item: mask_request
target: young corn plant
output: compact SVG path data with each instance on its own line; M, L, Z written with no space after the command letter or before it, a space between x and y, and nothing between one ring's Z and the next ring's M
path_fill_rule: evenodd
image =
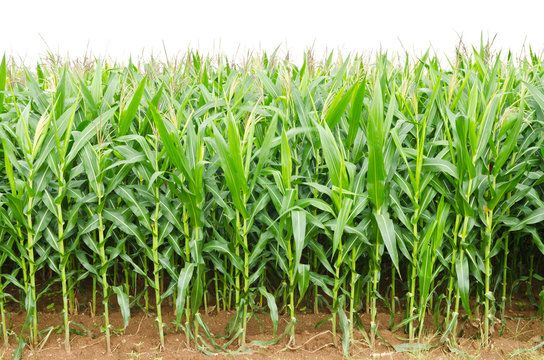
M254 112L255 108L246 119L243 138L240 137L239 128L232 111L228 109L225 120L225 125L228 142L218 128L213 126L213 140L212 144L219 158L225 181L230 192L235 214L234 248L238 259L240 248L243 250L242 265L243 286L236 280L236 291L241 293L237 297L237 318L236 323L240 324L240 344L245 346L246 340L250 287L251 283L255 281L263 270L266 263L261 261L258 269L250 275L250 267L256 263L258 253L253 254L249 242L249 234L256 215L260 211L266 206L268 195L264 193L258 197L254 193L258 178L265 164L271 145L269 137L265 139L258 154L254 154L255 140L254 136L257 119ZM271 124L267 127L267 133L273 135L273 128ZM254 155L257 159L256 167L252 162ZM248 205L251 205L251 214L248 210ZM236 279L240 278L238 272ZM264 241L262 235L260 239Z
M427 308L429 307L430 301L433 295L433 284L439 273L440 268L436 268L436 263L443 249L443 242L445 230L448 226L448 220L450 212L450 205L444 201L444 196L440 200L436 210L436 215L427 228L426 234L422 240L422 247L421 258L419 282L418 326L419 328L418 336L421 340L424 329L424 322Z
M204 261L202 256L203 246L203 231L202 208L204 200L204 192L203 176L204 166L203 159L205 150L202 133L194 128L198 125L193 118L189 117L181 133L175 128L171 122L165 121L155 108L150 107L153 118L166 152L179 174L171 176L173 180L170 184L171 189L183 204L183 230L186 236L185 251L185 267L180 273L178 278L177 311L178 321L180 321L184 306L186 306L186 332L188 340L191 332L190 325L193 313L198 316L204 293ZM191 295L186 292L191 276L196 269L196 275L193 280L193 291ZM196 341L198 337L198 322L195 322L194 336ZM189 220L191 229L189 237Z
M456 276L455 303L454 309L448 325L452 332L454 341L456 337L460 300L462 300L465 311L471 316L471 309L469 305L469 265L465 253L470 243L467 238L474 239L476 231L471 231L475 223L473 218L474 214L474 199L473 194L477 175L468 138L469 128L469 118L477 117L477 110L475 101L478 91L477 84L471 88L469 106L467 115L447 113L453 128L454 142L448 137L450 149L455 149L455 163L457 177L452 180L455 191L455 209L458 216L454 228L454 248L451 260L451 274ZM450 281L449 290L449 296L453 295L453 281ZM474 129L477 121L473 120ZM454 300L450 298L448 303Z
M296 306L304 296L309 284L309 265L301 263L303 250L307 244L306 237L306 212L296 205L298 199L297 186L292 183L293 176L292 171L292 154L296 149L291 150L286 132L283 130L281 136L281 170L267 170L273 175L274 183L267 184L269 196L279 216L277 223L271 222L271 229L277 234L278 244L283 252L277 251L277 262L287 276L288 282L287 290L289 299L287 306L290 318L290 322L288 326L290 338L289 344L293 346L295 342L296 312ZM275 131L275 126L271 126L264 141L271 142ZM295 304L295 296L297 285L299 290L299 301ZM265 197L264 202L269 200ZM287 262L283 259L285 255Z
M346 249L348 255L352 247L345 248L344 232L347 226L352 225L352 209L354 200L351 194L355 176L354 172L355 168L353 164L345 161L344 156L340 149L343 146L341 142L337 142L331 132L326 123L323 126L316 124L320 136L325 162L331 171L330 175L332 186L332 190L327 189L327 194L331 197L334 207L331 211L334 221L334 225L332 231L332 256L336 255L336 259L334 262L334 283L332 291L332 331L333 339L336 345L336 337L337 315L339 315L342 324L348 325L342 320L345 316L342 302L339 298L339 294L343 282L344 274L344 263L349 257L345 255ZM346 331L344 326L344 335L345 343L349 344L352 331ZM350 319L353 319L353 309L350 305ZM347 346L343 349L347 354Z
M527 169L525 165L519 166L509 159L517 144L523 123L523 111L524 99L521 99L520 107L513 114L507 109L501 118L495 122L489 138L487 159L488 165L487 186L483 187L484 194L479 195L483 200L480 206L480 217L484 222L484 249L485 275L483 333L482 342L485 347L489 341L490 327L494 322L495 304L496 302L491 283L492 275L491 258L495 252L495 246L501 246L499 230L508 231L500 226L500 218L507 213L517 197L505 199L506 194L511 193L518 185Z
M143 180L144 184L118 187L115 191L130 209L135 217L133 221L134 226L143 225L144 237L152 237L151 245L146 241L137 243L144 251L145 261L149 259L153 265L153 277L147 280L154 291L155 299L156 320L159 334L160 350L164 349L164 327L161 304L163 300L160 284L160 277L163 266L161 262L163 255L160 250L164 243L166 234L173 229L171 223L160 221L163 216L161 199L162 195L161 188L164 188L164 166L161 160L163 153L159 152L158 141L158 136L150 136L146 138L139 135L127 135L118 139L127 145L116 147L124 166L131 165ZM147 276L146 268L142 269L128 256L125 260L146 280Z
M371 267L371 308L370 331L370 345L374 348L377 331L377 310L378 288L380 277L382 248L385 245L394 266L399 271L396 237L393 223L388 213L389 201L388 197L389 193L387 180L388 176L386 159L390 159L384 151L386 140L390 138L389 133L396 106L395 97L391 96L387 112L384 111L384 89L382 83L385 78L377 78L375 83L372 102L368 108L367 134L368 156L367 187L368 195L373 206L372 215L374 223L376 227L371 255L372 262ZM390 141L386 143L392 145Z
M409 114L413 127L413 138L416 144L411 144L415 150L413 157L407 155L400 139L396 128L391 131L393 141L405 164L411 182L407 184L403 174L396 172L395 181L410 200L413 207L413 213L407 225L411 236L412 252L410 258L410 281L407 310L408 332L410 341L414 341L415 333L415 328L414 324L416 307L422 301L417 299L417 290L418 276L421 264L421 253L426 245L424 239L426 235L422 236L420 227L423 219L425 218L424 213L437 192L429 184L434 174L432 170L433 166L439 167L444 164L442 159L428 157L430 149L426 145L429 117L433 118L435 113L435 100L438 94L440 79L439 77L433 87L431 95L425 106L425 114L418 114L418 100L415 94L412 96L411 109L408 104L404 107ZM423 172L424 162L429 171ZM402 218L407 217L403 213ZM399 121L398 126L402 126Z
M55 176L57 188L57 193L55 199L48 190L44 190L44 202L49 211L53 214L57 221L57 231L55 232L48 227L45 233L45 237L56 251L59 257L58 266L53 267L60 274L63 305L63 318L65 334L65 350L70 353L69 293L73 283L67 276L67 268L70 254L78 244L74 241L71 246L65 242L66 236L77 229L77 212L80 206L74 206L68 211L64 210L70 202L67 192L72 189L70 171L80 148L74 147L68 152L71 141L76 109L78 108L79 99L72 99L73 105L65 110L64 95L65 78L64 74L57 90L55 113L60 115L54 115L51 135L47 140L55 145L48 160L48 166Z
M129 313L128 296L121 286L110 286L108 279L108 266L114 261L117 251L111 252L106 251L108 240L106 236L116 227L125 233L133 236L143 242L143 235L136 229L127 225L131 222L110 203L108 206L108 197L122 181L130 169L130 165L114 173L110 171L117 166L112 163L112 149L107 140L107 133L109 122L113 115L115 107L93 121L85 127L83 131L78 133L74 146L83 147L79 156L93 196L88 202L94 204L94 210L92 216L85 228L97 229L98 235L98 243L94 242L88 235L84 239L87 245L99 257L99 265L93 271L101 281L103 297L104 313L104 331L106 335L106 346L109 354L111 350L111 325L109 319L109 299L113 291L117 295L117 299L121 309L125 327L128 325ZM114 245L115 249L122 245L123 241ZM93 138L97 140L93 146L90 142ZM112 225L108 230L106 221Z
M103 298L104 312L104 327L106 338L106 344L107 352L111 353L110 325L109 318L109 305L108 301L109 295L109 285L107 277L107 272L108 264L105 250L106 246L106 241L105 234L106 230L104 222L103 210L106 202L103 183L105 175L106 161L111 150L102 148L95 149L91 144L87 144L82 150L81 159L87 175L90 187L96 196L96 207L93 216L93 220L97 221L98 243L91 248L96 251L99 258L100 265L97 274L101 281Z
M370 245L366 230L369 225L369 217L367 213L361 214L368 208L368 197L365 191L365 182L368 164L362 161L364 157L363 147L365 143L362 126L364 98L366 90L366 80L363 76L363 80L357 79L350 87L346 85L340 89L328 106L325 113L323 127L318 126L325 164L336 171L331 172L332 191L328 195L336 206L335 211L330 211L331 216L336 219L331 230L333 234L333 253L338 245L339 250L336 266L335 288L333 286L333 330L335 326L335 313L339 314L344 333L343 344L344 352L348 357L349 345L355 339L354 334L356 310L356 305L360 297L357 289L362 280L357 264L360 257ZM338 271L341 266L349 270L350 277L349 284L349 316L346 323L344 310L336 308L334 304L339 285L338 278ZM349 70L349 59L342 64L335 77L336 81ZM343 139L338 134L338 140L333 137L331 129L337 126L348 135ZM347 121L343 122L343 116L347 109L350 104ZM363 162L359 169L355 164ZM343 289L346 294L348 289Z
M10 183L20 181L23 185L17 189L17 194L11 197L9 205L26 232L25 255L25 262L28 262L28 271L23 267L25 278L24 290L26 295L25 304L27 308L27 323L29 324L30 342L32 346L36 346L39 337L38 328L37 305L36 272L41 264L45 259L35 259L35 246L48 222L51 218L40 212L40 217L36 216L40 206L43 192L48 181L50 174L47 168L46 160L53 146L52 142L46 142L46 148L41 148L48 134L53 115L52 111L48 111L44 104L42 108L43 112L37 120L28 103L22 111L15 105L18 119L15 126L15 132L11 134L20 150L16 153L12 148L7 151L7 166L16 168L19 179L10 171ZM38 92L42 91L36 83L34 91ZM31 82L35 81L29 73L28 78ZM4 152L8 143L6 139L4 143ZM24 167L20 165L20 161L25 163Z

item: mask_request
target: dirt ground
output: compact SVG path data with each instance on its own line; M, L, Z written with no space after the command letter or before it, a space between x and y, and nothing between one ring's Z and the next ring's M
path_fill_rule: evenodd
M159 339L153 317L140 310L132 312L130 324L124 332L118 331L112 335L112 353L107 355L105 337L100 330L101 316L93 316L83 307L79 314L71 316L72 326L78 333L71 336L71 354L64 351L61 313L58 306L49 306L38 313L42 340L37 349L25 347L22 359L75 359L79 360L108 359L145 360L200 359L343 359L341 348L334 347L330 324L327 314L299 313L296 331L296 343L288 348L288 337L284 336L276 344L263 348L251 346L247 352L237 353L234 344L230 354L205 355L194 348L194 344L188 348L184 333L174 330L172 309L166 308L164 321L170 328L165 330L165 350L159 351ZM544 340L543 324L532 307L517 300L508 312L505 331L500 337L496 331L492 336L490 346L484 350L479 347L478 324L467 321L458 324L463 334L457 345L439 344L439 337L429 334L423 337L421 343L429 350L408 349L404 330L388 331L389 316L386 312L379 313L379 326L381 336L373 350L369 348L360 330L355 335L358 341L351 346L351 358L356 359L457 359L476 358L481 359L544 358L544 346L539 347ZM272 340L273 325L268 315L262 314L259 321L251 319L248 325L247 342ZM10 322L13 333L9 348L0 348L0 359L11 359L16 345L16 336L25 320L24 312L18 313L14 305L10 313ZM224 335L226 326L235 312L212 312L208 315L201 316L213 335ZM112 325L118 330L122 327L121 313L113 311L110 315ZM277 334L282 334L288 322L288 316L280 316ZM365 327L369 328L369 315L361 312L360 316ZM432 318L428 318L428 328L432 328ZM402 320L400 313L395 323ZM338 345L342 342L339 336Z

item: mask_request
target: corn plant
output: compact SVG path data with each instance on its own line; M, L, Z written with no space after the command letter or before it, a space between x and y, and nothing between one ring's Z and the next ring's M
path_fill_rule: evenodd
M51 141L46 143L46 148L42 150L42 146L48 135L53 113L44 103L40 103L39 109L42 113L38 120L31 112L31 105L29 102L22 111L16 104L17 121L15 130L11 135L18 147L18 152L13 151L14 146L4 139L4 150L6 154L6 167L14 167L17 171L16 176L12 170L8 170L9 182L13 184L19 181L19 185L12 195L8 204L26 233L26 241L23 246L23 233L19 230L20 247L25 249L23 262L28 263L28 268L23 264L24 284L22 288L26 295L25 303L27 308L27 320L30 332L30 343L35 346L38 340L38 319L36 305L37 300L36 281L36 271L45 258L40 261L35 259L35 247L50 219L51 218L42 213L37 222L37 212L43 198L43 193L50 173L46 167L46 160L52 147ZM29 72L26 76L33 85L33 91L38 95L43 91Z
M291 149L285 128L281 134L281 170L268 170L275 180L267 185L270 199L280 217L276 224L272 222L271 230L276 234L281 252L277 249L277 264L287 276L288 284L286 288L289 300L288 307L290 318L290 344L295 342L296 309L295 294L298 286L300 299L304 296L309 284L309 265L301 263L303 250L306 245L306 211L296 206L298 198L297 186L292 183L293 175L292 153L297 149ZM275 131L275 121L273 121L266 134L264 141L271 142ZM266 197L264 201L270 201Z
M410 163L399 138L397 128L393 129L391 133L395 144L405 164L411 182L407 184L405 179L397 172L395 179L401 189L410 200L414 210L409 223L405 224L410 232L412 245L410 276L410 285L408 295L407 315L409 338L413 342L415 329L413 320L416 304L421 303L417 299L417 291L416 286L420 270L421 254L427 245L424 237L420 235L420 225L423 221L425 211L435 196L436 192L430 184L433 174L431 166L439 166L443 160L429 157L431 149L426 144L429 117L433 116L435 111L434 102L437 95L440 83L439 76L433 87L431 96L426 105L424 114L418 114L418 100L415 94L411 97L412 101L404 107L408 113L413 127L413 137L416 142L411 144L416 151L414 157L409 157L414 163ZM423 173L424 162L429 171ZM400 121L396 125L404 132ZM403 219L407 214L402 214ZM427 236L431 232L427 231Z
M214 148L218 154L225 181L230 191L235 212L235 225L234 246L238 255L241 247L243 252L243 268L240 274L238 268L236 279L236 293L237 305L241 318L239 322L241 331L240 343L245 345L246 339L250 285L256 280L263 269L264 262L250 277L250 266L254 264L256 259L251 253L248 236L256 214L266 205L267 195L262 195L253 201L251 215L248 210L248 206L257 182L258 176L263 167L270 144L268 140L267 146L260 149L256 168L250 174L250 168L254 147L254 131L256 123L256 118L253 112L248 117L245 126L243 139L241 139L237 124L231 111L227 110L226 130L228 142L216 127L214 127ZM243 288L240 282L240 275L243 276ZM243 296L239 296L241 291Z
M204 148L202 144L202 137L196 134L194 122L189 118L185 126L189 135L185 144L181 144L175 132L167 130L165 121L156 111L152 110L156 125L166 150L180 175L172 177L175 181L172 186L184 187L183 181L187 183L188 194L183 191L176 192L184 206L183 211L183 218L185 237L185 267L180 276L180 281L178 287L178 301L177 305L178 319L181 314L184 303L186 307L186 332L190 333L189 324L191 317L191 299L194 302L192 312L196 313L200 307L203 295L202 272L203 267L202 252L202 233L200 229L202 228L201 210L203 199L203 165L202 161ZM190 277L196 266L197 273L193 287L198 290L193 300L188 296L185 300L180 293L184 293L188 283L187 277ZM189 225L187 220L190 220L192 227L192 236L188 234ZM192 251L191 247L197 251Z
M94 228L98 233L98 243L88 236L84 237L89 248L99 257L99 264L94 271L101 281L103 295L104 315L104 330L106 335L107 351L111 353L111 347L109 313L109 299L112 292L117 294L125 322L125 327L128 323L128 299L126 293L119 287L109 285L108 278L108 272L109 264L115 259L106 254L107 242L105 234L109 232L106 221L112 224L110 228L117 227L123 231L139 238L142 243L142 235L138 230L126 225L129 223L123 214L114 208L110 202L108 207L108 197L116 188L130 168L121 169L113 175L111 170L117 165L112 163L111 153L112 149L107 147L107 132L108 121L116 109L114 107L106 114L100 116L85 127L84 131L80 133L76 141L77 146L82 146L80 158L92 192L94 196L91 200L94 204L94 212L86 228ZM98 137L96 146L91 145L88 140L93 137ZM122 246L122 242L114 246ZM87 143L83 142L87 139Z
M368 147L368 156L367 187L368 195L373 206L373 221L376 225L371 256L372 262L371 278L372 284L372 300L370 330L371 345L374 345L377 329L376 319L377 315L377 301L379 288L381 257L381 249L385 244L394 266L398 269L398 257L394 227L388 212L389 199L387 198L388 192L386 181L388 177L384 149L396 106L395 97L391 97L387 113L384 112L384 95L381 83L384 79L377 79L374 89L374 97L372 103L368 109L367 135Z
M70 349L69 311L68 298L71 288L68 283L67 274L67 265L69 261L69 256L77 242L69 246L65 242L65 235L77 229L75 219L79 206L73 206L70 212L63 211L63 206L70 202L66 194L71 188L69 171L72 167L72 163L76 156L77 147L68 153L68 147L70 143L73 127L75 111L78 105L78 99L75 99L74 104L65 110L63 88L65 81L63 76L58 92L55 112L60 115L55 115L52 134L50 143L54 141L55 148L48 160L48 166L55 175L57 188L57 193L55 199L48 191L44 189L44 198L46 206L54 215L57 220L57 232L55 233L48 227L45 233L46 238L59 255L59 265L55 267L61 277L63 304L63 311L65 334L65 348L69 353ZM66 224L65 217L67 217L68 224Z

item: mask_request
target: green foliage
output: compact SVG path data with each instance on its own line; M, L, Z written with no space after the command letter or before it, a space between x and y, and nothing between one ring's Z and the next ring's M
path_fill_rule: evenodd
M542 198L543 171L544 75L541 62L492 58L484 46L469 55L459 55L454 66L445 66L428 54L400 67L381 54L370 64L355 56L334 65L332 56L325 64L316 64L306 55L302 68L279 58L253 58L243 69L230 65L226 58L214 60L193 54L176 67L150 62L142 68L97 62L89 72L53 63L19 71L3 58L0 67L0 250L0 305L4 339L8 337L4 305L10 301L20 302L28 314L16 354L39 343L37 299L58 282L63 296L63 315L66 347L69 351L70 315L76 312L78 290L86 280L101 288L108 350L110 346L109 310L120 309L126 328L132 307L138 306L155 313L161 344L164 348L163 303L176 309L176 331L185 331L188 342L207 353L227 350L215 342L199 313L234 309L236 313L226 330L229 341L245 346L247 320L267 308L276 332L282 311L291 317L287 333L294 342L298 307L310 305L330 312L335 344L349 357L351 342L361 337L358 310L365 308L371 313L369 342L372 347L378 334L377 309L383 303L395 316L405 306L403 321L393 326L405 327L411 342L431 330L455 341L460 315L482 318L482 344L487 345L496 316L503 316L509 292L519 291L519 282L526 281L531 290L538 281L540 258L529 255L543 249L544 202ZM36 276L50 270L56 275L45 284L36 285ZM437 314L435 328L423 320L429 312ZM336 339L337 328L342 334L342 343Z

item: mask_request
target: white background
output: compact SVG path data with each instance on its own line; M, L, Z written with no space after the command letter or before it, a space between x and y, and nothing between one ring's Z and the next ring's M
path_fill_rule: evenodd
M181 54L189 48L197 49L202 53L221 53L243 59L249 51L272 50L279 45L283 55L289 50L293 61L300 59L304 51L313 46L317 55L321 56L326 51L368 53L382 49L392 52L407 50L415 56L431 46L439 56L452 54L461 34L465 43L478 45L482 34L486 39L495 37L495 50L511 50L518 55L530 45L539 53L544 47L544 2L535 0L489 1L470 0L364 1L339 0L335 1L259 0L206 1L140 0L88 0L0 0L1 12L0 51L30 65L49 51L61 56L80 57L87 53L94 57L105 57L124 62L131 56L136 57L153 55L164 59L164 47L170 57Z

